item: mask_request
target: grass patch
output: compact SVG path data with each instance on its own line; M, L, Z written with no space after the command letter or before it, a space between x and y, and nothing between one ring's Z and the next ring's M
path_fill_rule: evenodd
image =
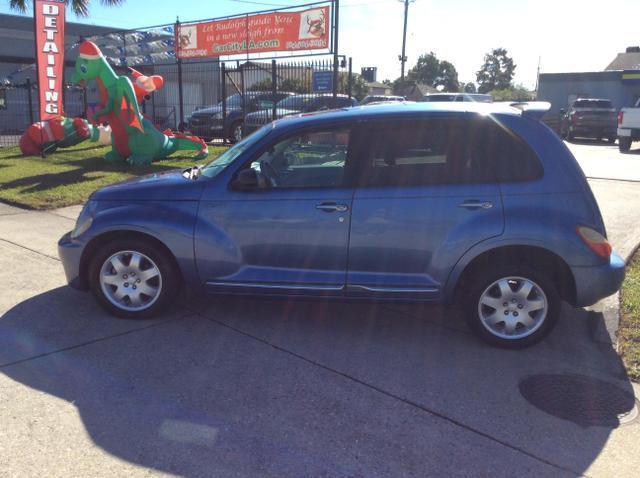
M50 209L84 203L93 191L106 185L132 177L179 168L185 168L195 164L192 153L177 155L155 162L148 166L134 168L125 163L115 164L106 162L103 158L105 153L109 151L110 147L89 145L85 142L73 147L59 150L43 158L36 156L23 156L18 147L0 149L0 201L32 209ZM225 147L209 147L211 160L220 154ZM208 162L202 160L197 163Z
M619 349L628 374L631 380L638 382L640 381L640 250L634 254L634 255L627 268L627 274L621 292L621 321L619 331Z

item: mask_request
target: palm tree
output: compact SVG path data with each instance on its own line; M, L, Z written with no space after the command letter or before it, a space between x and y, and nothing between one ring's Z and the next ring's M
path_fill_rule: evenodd
M89 6L90 0L65 0L65 4L70 4L72 10L76 15L85 17L89 15ZM10 8L22 12L26 12L27 10L28 0L10 0L9 3ZM125 0L99 0L103 5L112 6L117 6L122 4Z

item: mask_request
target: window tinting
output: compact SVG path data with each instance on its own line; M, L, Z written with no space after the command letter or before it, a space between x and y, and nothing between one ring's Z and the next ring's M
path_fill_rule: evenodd
M609 100L601 100L585 99L580 100L576 100L573 106L577 108L598 108L609 109L613 108L612 102Z
M367 186L408 186L482 182L531 180L540 177L542 169L537 157L524 142L510 131L502 128L489 119L464 120L460 119L439 119L426 121L396 121L371 127L365 133L369 147L360 177L360 184Z

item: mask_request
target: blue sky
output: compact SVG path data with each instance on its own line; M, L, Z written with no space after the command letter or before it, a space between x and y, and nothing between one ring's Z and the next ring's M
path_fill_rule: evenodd
M456 66L461 81L473 81L487 51L496 47L506 47L517 64L516 81L528 87L534 87L539 56L542 72L597 71L604 69L617 53L632 45L640 45L640 1L635 0L473 0L416 0L410 6L407 43L408 64L412 67L420 53L434 51L439 58L448 60ZM378 66L378 80L396 78L400 72L398 57L401 49L403 6L399 0L342 0L340 12L340 53L353 57L356 72L363 66ZM174 21L177 14L183 22L271 8L260 4L297 5L305 0L257 0L253 3L230 0L126 0L124 6L117 8L103 7L98 0L92 0L90 18L77 19L69 13L68 20L124 28L133 28ZM0 0L0 12L9 13L8 0Z

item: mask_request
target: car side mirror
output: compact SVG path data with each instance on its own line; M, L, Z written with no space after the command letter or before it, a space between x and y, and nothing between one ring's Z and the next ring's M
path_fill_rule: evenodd
M256 170L252 168L248 168L239 172L236 178L232 183L233 189L240 190L246 190L257 189L259 185L259 181L258 174Z

